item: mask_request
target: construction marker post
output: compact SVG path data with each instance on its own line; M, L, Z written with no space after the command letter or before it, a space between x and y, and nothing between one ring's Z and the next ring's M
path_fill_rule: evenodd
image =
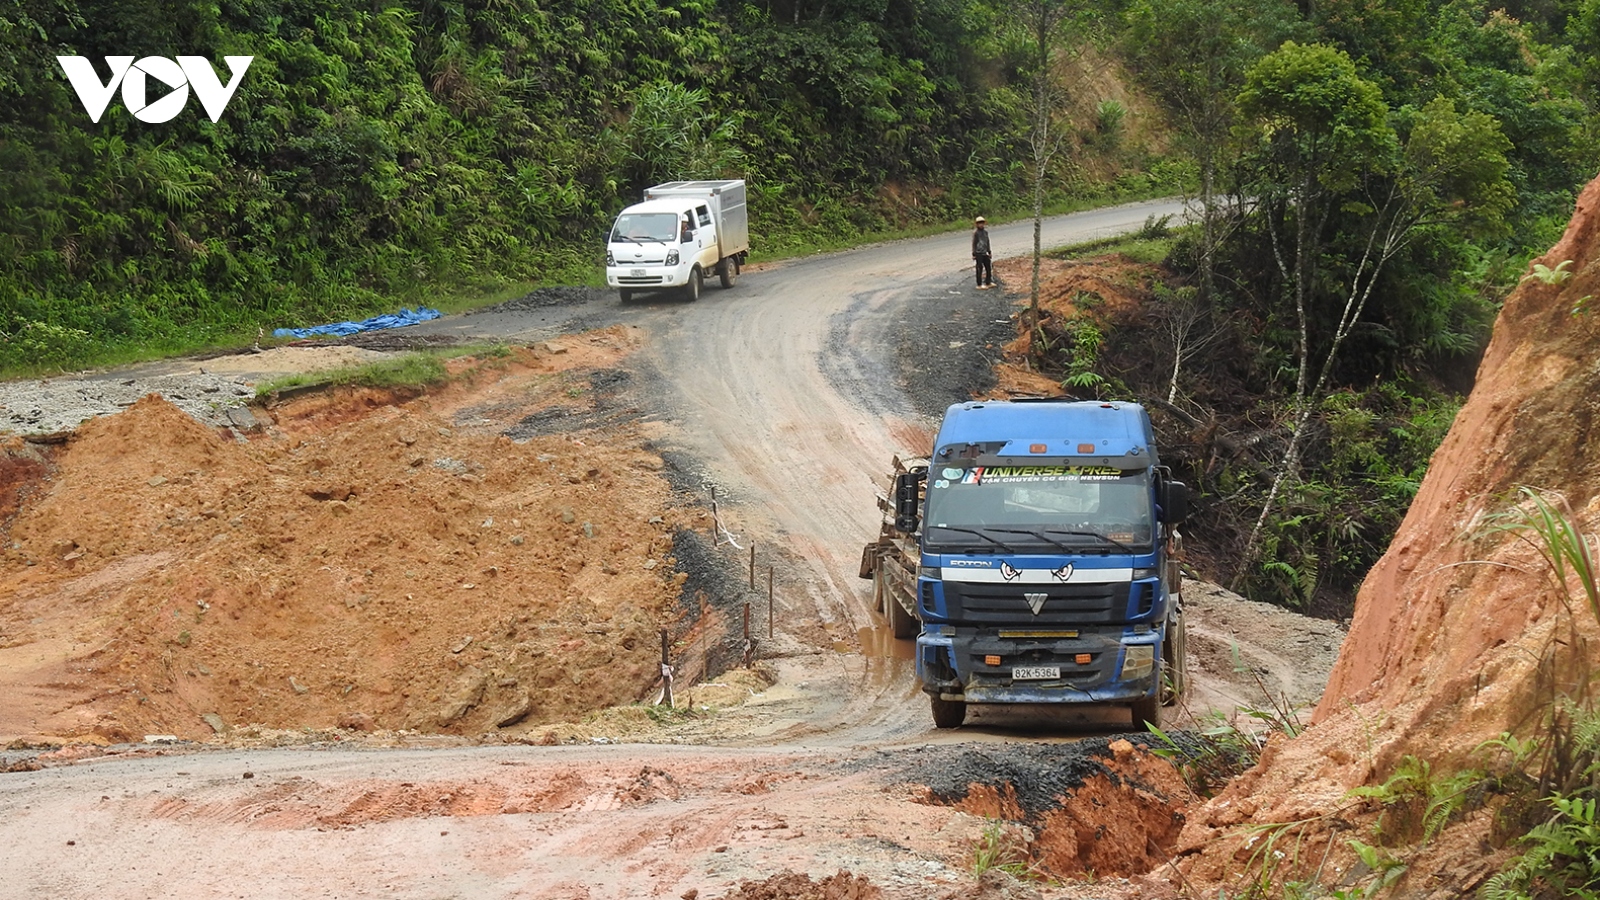
M750 604L747 600L743 607L743 630L744 634L743 661L743 667L748 669L752 664L756 641L751 637L750 628Z
M660 629L661 645L661 675L663 682L663 690L661 696L657 701L657 705L666 705L670 707L674 706L672 690L673 682L673 669L669 662L669 637L666 629Z

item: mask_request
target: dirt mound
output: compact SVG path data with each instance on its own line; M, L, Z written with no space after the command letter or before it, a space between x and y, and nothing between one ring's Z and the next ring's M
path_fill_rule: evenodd
M742 882L734 892L722 896L722 900L878 900L883 897L883 892L864 878L842 871L814 882L809 876L790 872L779 873L763 880Z
M593 426L593 372L613 366L638 341L629 329L618 328L485 360L456 361L454 382L433 391L339 390L300 398L259 413L273 424L247 443L205 426L157 396L146 397L122 413L86 422L48 466L14 446L7 457L5 497L18 499L0 574L0 684L18 699L0 709L0 736L121 741L154 732L196 738L251 722L274 728L405 729L469 734L498 729L521 730L643 697L657 680L661 628L676 626L679 576L672 567L674 534L695 523L696 512L679 505L634 425L613 417L586 431L561 431L560 420ZM505 436L516 424L555 406L537 435L519 443Z
M987 751L970 748L933 748L915 755L916 774L906 773L925 784L922 802L950 806L986 820L1025 826L999 835L1016 861L1047 877L1071 879L1088 877L1144 875L1164 862L1171 853L1184 820L1183 809L1196 799L1171 763L1152 754L1142 735L1138 746L1124 738L1090 738L1067 745L1006 746Z

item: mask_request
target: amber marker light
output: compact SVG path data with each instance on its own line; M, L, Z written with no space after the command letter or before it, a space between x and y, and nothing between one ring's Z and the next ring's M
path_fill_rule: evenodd
M1075 655L1075 662L1080 665L1086 665L1090 663L1092 658L1091 654L1085 653L1080 653Z
M989 666L999 666L1002 661L1001 656L997 655L985 655L985 664Z

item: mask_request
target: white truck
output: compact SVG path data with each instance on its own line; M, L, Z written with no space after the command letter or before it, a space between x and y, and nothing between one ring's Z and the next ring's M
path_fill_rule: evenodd
M619 291L621 300L628 303L637 292L667 289L680 289L688 300L698 300L706 275L716 273L723 288L732 288L749 251L746 187L743 179L669 182L646 189L643 202L626 208L619 215L608 237L606 257L606 283Z

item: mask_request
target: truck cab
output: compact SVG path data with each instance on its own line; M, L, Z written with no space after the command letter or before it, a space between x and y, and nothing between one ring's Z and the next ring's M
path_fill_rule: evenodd
M1181 540L1176 527L1186 515L1187 491L1159 463L1148 415L1139 404L1054 401L977 401L949 407L928 458L903 467L895 479L892 516L877 544L868 546L874 577L883 577L885 602L901 603L900 619L916 621L916 672L939 728L959 726L969 704L1055 702L1129 705L1135 724L1157 725L1163 701L1172 701L1183 688L1185 644L1177 554Z

